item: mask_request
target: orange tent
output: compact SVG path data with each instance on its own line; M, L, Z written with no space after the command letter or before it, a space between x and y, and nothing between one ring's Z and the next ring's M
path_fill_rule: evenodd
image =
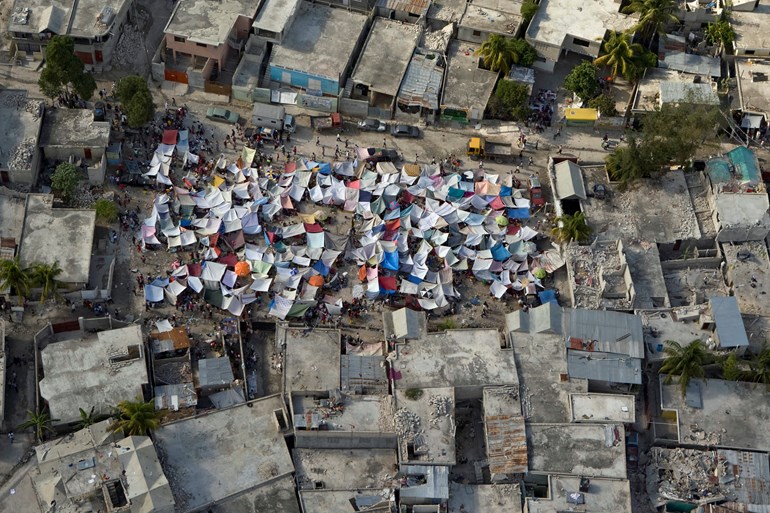
M324 278L323 277L319 275L314 275L316 276L312 276L308 279L308 283L313 286L318 287L319 287L323 286L324 282Z
M249 263L244 261L236 262L234 270L237 275L241 277L248 276L251 271L251 267Z

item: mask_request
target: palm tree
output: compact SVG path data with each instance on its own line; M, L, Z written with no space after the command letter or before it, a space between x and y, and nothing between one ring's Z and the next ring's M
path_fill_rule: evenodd
M475 54L481 57L486 65L493 71L502 71L505 75L509 72L512 64L518 60L514 50L508 38L498 34L490 34L486 41L476 50Z
M645 50L643 46L637 43L632 43L630 34L626 34L613 32L609 39L604 44L604 50L605 54L595 59L594 62L597 66L606 66L610 68L613 78L620 76L631 82L639 78L641 70L639 64L640 57L644 54Z
M79 408L80 419L79 424L80 429L85 428L102 421L110 417L110 415L98 414L94 413L95 408L93 405L87 413L83 408Z
M767 385L770 385L770 348L764 345L762 349L750 363L751 370L750 375L753 381Z
M704 366L714 361L714 357L698 338L685 346L675 341L667 340L665 350L666 358L660 370L660 374L667 374L664 382L667 384L671 383L675 375L679 377L680 390L683 398L685 396L688 384L693 379L705 379L705 371Z
M587 223L583 212L578 212L573 215L566 214L555 219L555 225L551 231L552 236L557 242L566 243L577 241L579 242L588 240L592 231Z
M677 18L673 13L678 9L677 0L632 0L629 5L622 9L623 13L630 14L639 13L639 18L637 23L631 30L639 33L642 38L647 43L648 49L651 44L653 39L656 34L665 34L666 25L679 22Z
M59 421L59 419L51 419L48 412L42 411L34 412L30 410L27 410L28 419L17 427L18 431L29 428L34 428L36 440L42 442L47 432L53 433L54 431L50 425L51 423Z
M58 288L61 283L56 278L63 272L57 260L53 264L35 263L31 269L31 279L34 284L42 288L40 303L42 303L51 296L56 297Z
M744 381L751 376L751 372L748 369L748 362L738 359L737 354L733 352L728 355L728 357L722 361L722 378L729 381Z
M18 296L21 304L23 304L24 299L29 293L31 281L28 271L22 267L18 257L12 259L0 261L0 290L12 289Z
M122 431L126 436L145 435L150 431L156 429L160 423L160 413L155 411L153 401L143 402L138 396L136 401L122 401L118 404L117 411L117 416L110 426L110 429L114 432Z

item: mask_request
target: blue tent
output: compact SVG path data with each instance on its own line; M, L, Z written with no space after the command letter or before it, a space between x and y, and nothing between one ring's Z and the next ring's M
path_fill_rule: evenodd
M321 162L323 163L318 163L318 172L322 174L327 175L331 174L331 165L327 162Z
M494 260L502 262L506 260L512 256L510 252L504 247L502 243L499 243L490 249Z
M543 304L550 302L558 303L556 296L556 291L553 289L548 289L542 291L538 293L539 300Z
M511 196L512 194L512 188L510 187L505 186L501 186L501 190L499 196Z
M322 262L324 261L319 260L313 265L313 269L318 272L321 276L327 276L330 270L331 269Z
M381 263L381 266L386 269L394 271L399 271L399 260L398 251L393 252L384 252L383 259Z
M508 208L508 217L515 219L530 219L530 213L528 208Z

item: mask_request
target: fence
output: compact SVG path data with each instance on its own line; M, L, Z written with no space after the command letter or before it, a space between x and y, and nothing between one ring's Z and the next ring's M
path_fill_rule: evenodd
M340 112L348 116L361 117L367 117L369 108L367 100L356 100L348 98L340 98L338 104Z
M230 96L232 92L232 85L223 84L207 81L205 81L204 86L204 90L205 92L217 94L226 96Z

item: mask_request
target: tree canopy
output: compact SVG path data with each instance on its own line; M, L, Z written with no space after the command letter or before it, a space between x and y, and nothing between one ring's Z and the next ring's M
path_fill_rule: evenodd
M574 93L583 100L587 101L599 95L601 91L601 85L598 78L596 66L592 62L584 61L573 69L565 78L564 87L568 90Z
M116 90L116 96L123 106L127 116L128 125L133 128L141 127L153 118L155 110L151 94L148 88L146 79L139 76L128 76L123 78L117 83Z
M620 76L631 82L636 82L641 78L645 70L649 67L655 66L656 58L654 54L645 49L642 45L632 42L631 35L622 33L613 32L608 40L604 42L603 47L604 54L594 60L595 65L608 67L611 71L613 78Z
M557 242L568 243L573 241L582 242L587 241L591 234L592 230L587 224L585 216L583 212L578 212L573 215L566 214L555 219L555 225L551 231L551 235Z
M529 89L523 84L507 80L501 80L497 85L494 95L490 99L488 110L493 117L504 120L516 120L521 121L526 119L528 113Z
M87 100L91 98L96 88L96 83L92 75L85 71L84 64L74 53L74 40L68 36L57 35L52 37L45 50L45 66L40 76L38 84L44 95L53 98L63 93L74 92L83 99Z
M52 189L58 192L65 201L69 201L75 188L81 179L81 175L77 168L72 164L68 162L62 162L57 166L55 171L52 176Z
M508 38L498 34L490 34L485 42L476 50L476 55L480 56L485 64L490 70L500 72L507 75L512 65L516 65L529 66L534 62L536 55L534 48L522 39L516 39Z
M680 393L684 398L689 382L693 379L705 379L705 370L703 366L714 362L715 358L707 349L699 339L695 339L687 345L683 347L680 343L670 340L665 341L666 346L664 350L666 358L660 370L660 374L666 374L665 383L671 383L674 376L679 376Z
M524 0L520 8L520 13L522 17L522 25L526 28L534 17L538 9L539 5L535 0Z
M30 276L33 283L42 289L40 301L42 303L51 296L56 297L59 285L62 284L56 279L63 271L57 260L54 264L36 263L30 268Z
M122 401L118 404L117 411L117 416L110 426L110 429L114 432L122 431L125 436L145 435L150 431L157 428L160 423L160 414L156 412L152 401L148 402L144 402L137 398L137 401Z
M94 207L98 218L110 223L114 222L117 218L119 213L117 205L112 201L105 198L100 198L95 202Z
M28 296L31 285L31 280L28 272L22 266L18 257L12 259L0 260L0 290L11 289L19 298L20 302L23 302L24 298Z
M677 0L632 0L621 12L628 14L639 14L638 22L632 29L633 32L637 32L648 45L652 42L653 38L656 34L665 34L666 25L678 23L678 19L673 13L678 9Z

